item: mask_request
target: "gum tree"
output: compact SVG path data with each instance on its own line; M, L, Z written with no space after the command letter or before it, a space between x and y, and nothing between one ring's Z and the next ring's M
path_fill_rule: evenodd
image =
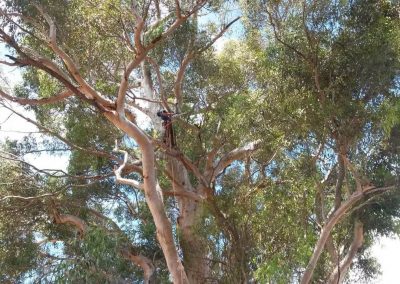
M370 1L364 6L361 2L287 1L229 3L214 1L181 2L159 1L54 1L7 1L2 10L1 40L9 49L1 63L19 68L25 81L12 92L1 88L2 105L36 126L49 140L27 138L20 142L7 141L2 158L7 161L1 174L9 183L1 187L1 207L5 213L1 229L2 235L12 227L9 222L17 211L20 222L12 234L26 236L25 240L13 243L12 238L7 238L7 243L29 251L21 265L11 266L10 250L2 251L15 281L15 267L25 272L39 263L47 281L82 280L82 275L88 275L86 280L122 283L139 275L129 262L141 268L145 283L172 281L176 283L247 282L252 280L286 282L302 277L302 282L319 281L341 282L365 243L373 234L395 231L392 217L399 215L398 205L383 198L374 207L376 196L397 188L396 132L398 87L399 53L398 15L395 5L385 1ZM67 172L42 171L26 163L22 156L36 151L67 152L70 158ZM240 12L245 16L237 30L245 30L247 38L227 44L225 49L216 55L212 45L231 28L235 29ZM171 119L176 142L163 139L164 128L156 112L162 109L175 114ZM41 246L60 242L62 254L57 255ZM35 114L35 120L18 111L11 102L22 105ZM50 258L54 268L46 269Z

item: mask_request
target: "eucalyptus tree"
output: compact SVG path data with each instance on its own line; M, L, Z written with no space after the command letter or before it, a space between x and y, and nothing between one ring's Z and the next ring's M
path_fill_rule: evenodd
M1 89L2 105L33 124L51 140L7 142L1 174L6 183L1 188L0 207L5 213L0 226L1 240L27 252L13 267L10 249L0 251L8 272L4 281L15 281L29 277L48 282L83 281L122 283L138 277L140 267L145 283L172 281L176 283L240 283L254 281L295 282L298 276L307 284L313 275L316 282L341 282L362 246L377 233L394 232L393 216L400 215L396 199L374 198L379 194L395 188L398 160L397 152L399 43L399 15L395 5L387 1L370 1L365 5L357 1L283 1L234 3L214 1L39 1L22 1L7 1L1 11L0 40L9 47L9 53L1 63L21 68L24 82L12 92ZM42 171L23 161L23 154L44 150L51 152L66 151L70 156L67 172ZM246 14L238 30L246 30L246 40L229 43L224 50L216 54L211 47L225 32L237 24L239 10ZM171 125L163 126L157 112L162 109L173 114L172 123L176 144L163 134ZM35 114L34 120L19 112L9 102L19 103ZM18 221L14 229L10 224L13 214ZM9 236L22 235L20 243Z
M252 142L247 145L228 144L224 152L219 152L221 145L200 145L207 154L203 160L208 163L200 168L184 153L161 142L152 133L163 132L161 122L155 112L161 108L179 113L185 108L182 87L185 73L197 58L208 52L212 45L238 18L211 25L209 30L202 30L199 22L200 14L208 10L214 13L221 4L204 1L175 3L156 1L141 2L117 1L7 1L2 10L1 40L11 50L3 64L19 67L24 70L24 82L13 96L2 90L0 95L5 99L27 106L36 113L37 121L27 119L44 132L58 139L72 151L67 177L93 178L94 174L107 183L111 182L110 171L115 164L116 182L143 191L155 225L155 230L172 279L173 283L202 282L208 276L207 251L195 234L193 229L199 219L202 209L201 203L213 194L210 186L217 175L234 160L242 158L247 153L255 149L256 143ZM187 271L183 267L175 241L171 223L163 203L163 195L173 195L179 203L178 234ZM56 223L73 224L83 236L87 230L83 219L71 215L65 216L57 211L60 201L69 197L56 195L51 213ZM83 208L95 209L90 192L78 193L73 190L71 194ZM134 254L131 259L147 273L149 259ZM138 124L133 109L142 111L151 123ZM177 118L177 122L190 131L197 131L196 126L190 124L185 119ZM189 102L195 112L201 112L209 104L196 102ZM110 186L106 193L120 195L121 191ZM111 153L113 138L120 138L115 147L115 152ZM157 168L166 173L167 181L163 180L161 173L157 175ZM128 145L129 152L122 149L121 141ZM155 162L157 156L168 163ZM131 178L121 177L129 173Z
M291 99L291 111L300 115L296 121L299 125L299 142L294 150L303 154L308 153L303 149L312 149L314 157L310 156L308 173L314 173L315 184L311 187L315 200L313 214L318 240L302 277L301 283L309 283L313 275L315 280L332 283L342 283L349 270L350 266L366 239L377 233L383 233L371 219L380 210L382 219L392 220L386 214L391 211L392 216L398 216L398 205L384 206L367 206L360 210L374 195L397 188L398 162L393 154L382 149L389 148L387 137L399 127L393 115L398 104L399 54L399 5L392 1L261 1L254 5L244 1L242 5L246 12L250 44L257 46L264 55L265 64L274 64L275 74L281 84L276 88L283 98ZM260 85L270 92L274 89L270 78L259 78ZM371 166L386 168L377 180L377 172L371 170ZM325 247L329 257L325 260L320 258ZM395 229L390 220L387 228ZM336 226L343 219L341 226Z

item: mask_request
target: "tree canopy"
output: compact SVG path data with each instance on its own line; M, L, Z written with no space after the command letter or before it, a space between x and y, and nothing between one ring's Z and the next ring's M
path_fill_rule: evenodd
M265 1L67 0L4 0L0 12L0 42L7 48L0 63L17 68L22 75L22 82L11 89L0 86L0 107L12 114L10 121L18 116L39 129L20 140L6 139L0 146L0 283L342 283L354 277L368 281L379 274L379 265L368 251L378 237L399 235L400 199L399 183L400 163L400 7L397 1L384 0L328 1ZM33 153L69 157L64 169L39 168L25 158Z

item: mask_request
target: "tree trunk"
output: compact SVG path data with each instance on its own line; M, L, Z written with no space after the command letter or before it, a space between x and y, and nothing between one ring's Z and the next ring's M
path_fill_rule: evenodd
M321 232L320 237L314 249L313 255L312 255L308 264L301 280L301 284L305 284L309 283L312 277L315 268L318 262L319 258L328 239L331 233L333 228L360 200L364 198L366 199L370 198L366 195L375 195L380 194L396 188L393 186L379 188L371 187L366 188L360 192L358 191L354 193L335 211L330 215L325 224Z
M158 190L155 167L155 157L154 148L151 142L145 134L135 125L121 116L117 117L108 113L106 113L107 118L116 126L130 136L135 139L139 146L142 154L143 174L144 190L147 204L152 215L156 228L157 238L163 251L169 271L171 275L173 283L179 284L184 283L189 283L183 266L179 258L177 248L176 248L172 232L172 227L165 211L162 195Z
M203 283L207 283L210 275L210 264L207 258L208 250L205 242L198 233L198 229L201 224L204 207L204 204L196 200L186 197L176 196L179 204L180 214L177 220L179 232L179 240L183 253L185 268L190 284ZM177 193L182 190L187 191L194 191L198 194L202 194L204 190L203 186L198 186L195 190L191 184L187 170L178 160L170 159L168 167L169 173L173 181L173 191Z
M208 251L207 249L207 245L203 239L197 234L198 227L201 223L201 219L203 210L203 204L193 200L187 199L183 204L181 210L182 214L178 220L178 223L181 234L180 244L181 244L183 253L185 266L188 276L189 282L193 284L200 283L206 283L210 273L210 266L207 256Z
M357 252L361 247L363 243L363 224L359 221L355 221L354 228L354 237L347 254L344 259L340 262L339 266L335 268L329 278L328 283L331 284L340 284L342 283L350 268L350 266Z

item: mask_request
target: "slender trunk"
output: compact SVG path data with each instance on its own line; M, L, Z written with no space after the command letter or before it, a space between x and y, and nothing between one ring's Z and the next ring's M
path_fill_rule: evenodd
M345 167L343 159L340 155L338 155L338 159L339 165L337 182L335 188L335 206L334 210L336 210L339 208L342 201L342 188L345 175Z
M305 284L309 283L312 277L315 268L325 245L330 235L333 228L339 221L353 206L357 202L364 196L360 193L355 193L349 200L344 203L328 218L326 223L322 230L321 229L320 237L316 245L312 256L307 266L304 274L301 281L301 284Z
M329 278L328 283L331 284L340 284L342 283L350 268L350 266L356 254L361 247L363 243L363 224L359 221L355 221L354 228L354 237L347 254L344 259L340 262L339 266L335 268Z
M359 201L364 198L368 199L367 195L374 195L382 193L390 190L396 188L393 186L379 188L369 187L360 192L358 191L354 193L349 197L347 201L343 202L341 206L329 216L321 232L320 237L314 249L313 255L312 255L301 280L301 284L305 284L309 283L312 277L315 268L318 262L319 258L328 239L331 233L333 228L354 206Z
M146 149L142 149L143 175L146 200L153 217L157 230L157 238L163 250L167 263L168 268L171 274L174 283L189 283L182 264L179 258L172 234L172 226L166 214L161 194L156 191L157 186L155 174L154 153L153 145Z

